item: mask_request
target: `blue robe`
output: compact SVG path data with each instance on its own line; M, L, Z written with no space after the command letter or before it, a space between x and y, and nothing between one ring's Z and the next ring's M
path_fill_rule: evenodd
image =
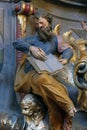
M48 42L41 41L39 37L37 36L39 35L35 35L33 36L29 36L25 38L21 39L19 39L13 42L14 47L18 50L23 52L24 53L29 54L29 48L31 45L34 46L41 48L46 54L50 54L50 53L54 54L55 53L59 53L58 50L58 40L57 36L54 35L54 37L53 35L51 41L46 41ZM66 49L65 49L61 52L62 56L63 59L67 59L68 60L72 57L73 53L72 49L69 47ZM26 61L25 66L25 71L26 73L33 69L33 68L28 61Z

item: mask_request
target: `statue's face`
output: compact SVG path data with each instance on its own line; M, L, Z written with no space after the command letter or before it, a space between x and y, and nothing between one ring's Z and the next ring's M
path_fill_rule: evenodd
M41 17L40 17L38 21L38 27L41 28L42 27L47 28L49 24L47 20L45 18Z
M45 41L50 41L52 37L51 26L45 18L40 17L38 21L38 34L41 40L47 42Z
M32 115L34 111L33 112L33 107L28 105L24 105L23 103L22 110L23 115L27 116L31 116Z
M28 96L22 100L21 105L23 115L27 116L31 116L35 114L37 112L39 105L38 107L37 101L33 98L35 97L33 97L30 95Z
M27 122L30 121L36 122L34 123L38 125L40 121L44 118L44 107L42 107L40 102L39 101L34 95L30 94L27 95L22 99L21 104L22 113L25 118L25 119Z

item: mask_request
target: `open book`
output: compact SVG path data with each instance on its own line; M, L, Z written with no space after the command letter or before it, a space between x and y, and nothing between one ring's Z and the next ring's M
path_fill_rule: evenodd
M52 54L48 54L50 55L47 55L47 59L44 61L37 59L32 56L27 57L27 59L30 63L35 69L38 73L41 73L42 71L46 71L50 73L55 73L59 71L59 70L63 68L63 64L62 66L61 62L58 61L57 57Z

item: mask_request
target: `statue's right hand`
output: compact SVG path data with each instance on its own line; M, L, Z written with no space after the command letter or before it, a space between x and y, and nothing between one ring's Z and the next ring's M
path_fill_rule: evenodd
M30 46L29 51L30 49L30 51L33 55L34 57L39 59L44 60L46 59L46 55L44 51L40 48L34 46Z

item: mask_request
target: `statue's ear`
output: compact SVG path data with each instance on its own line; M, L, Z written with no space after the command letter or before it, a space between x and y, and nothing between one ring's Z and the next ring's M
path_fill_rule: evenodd
M61 26L62 25L58 24L54 27L53 32L54 34L59 35L60 34L60 30Z

